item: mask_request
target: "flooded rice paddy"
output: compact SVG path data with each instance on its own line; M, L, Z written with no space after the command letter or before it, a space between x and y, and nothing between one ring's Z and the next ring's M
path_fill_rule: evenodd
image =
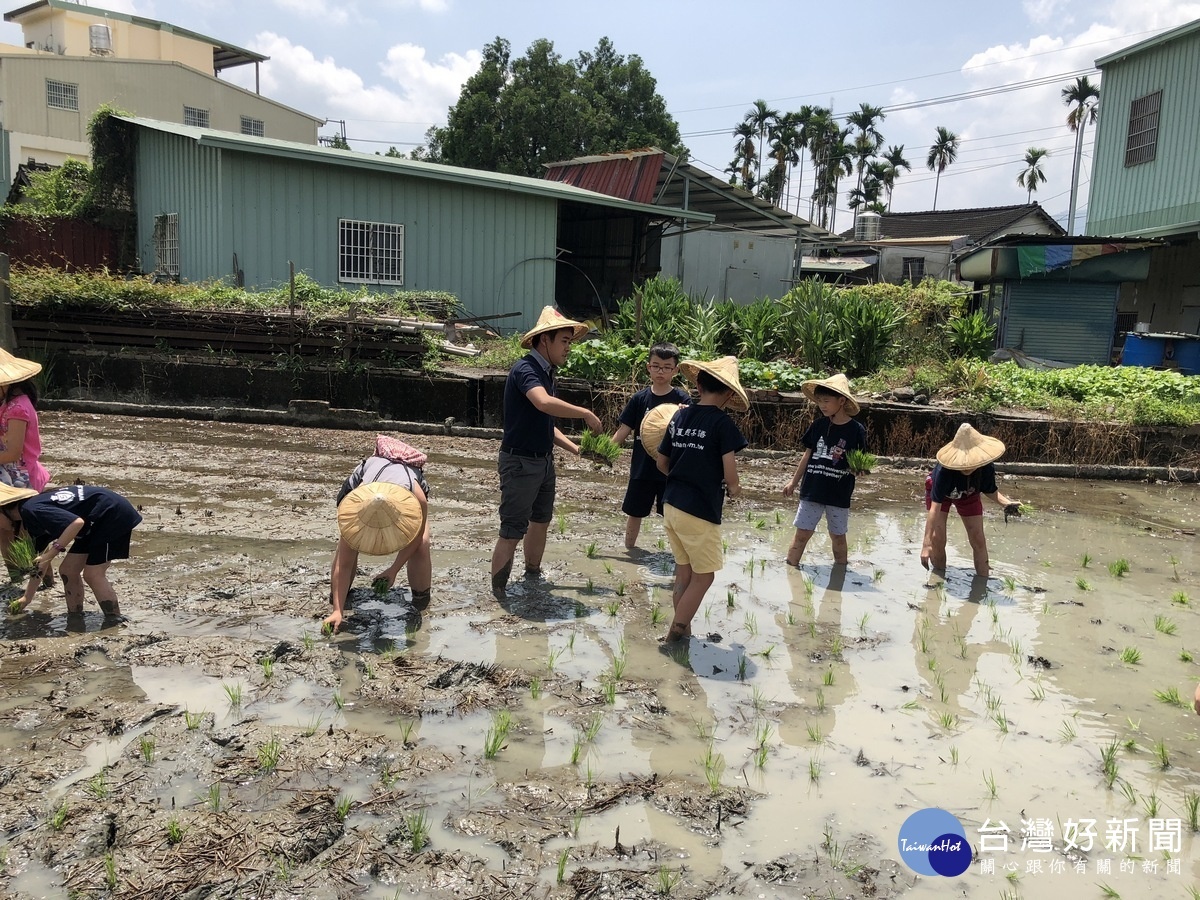
M41 430L56 481L108 484L143 507L132 560L112 566L127 623L104 629L97 611L67 622L60 590L43 591L28 613L0 624L0 895L16 898L55 897L685 897L1189 897L1200 878L1196 839L1200 720L1190 709L1200 651L1200 571L1195 534L1200 511L1196 486L1006 479L1002 490L1035 506L1032 516L1007 523L991 508L986 523L994 576L974 580L964 533L952 514L947 577L920 569L922 472L881 472L858 480L847 568L830 568L828 538L819 531L799 569L784 565L794 505L777 494L794 460L743 460L744 498L726 506L727 557L683 651L659 652L670 613L671 560L659 520L647 520L638 553L623 549L623 472L560 459L558 518L551 529L544 582L515 582L503 605L491 596L485 571L496 528L495 442L426 437L435 551L433 606L416 614L402 585L380 598L369 590L372 559L364 558L350 626L334 637L321 634L335 530L332 495L372 442L372 434L49 413ZM916 875L896 847L902 823L928 806L957 816L977 858L958 878Z

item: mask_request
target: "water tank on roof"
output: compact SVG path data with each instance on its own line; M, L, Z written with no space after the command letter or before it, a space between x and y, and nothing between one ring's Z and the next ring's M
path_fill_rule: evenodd
M111 55L113 51L111 33L109 26L105 24L91 24L89 28L89 41L91 54L101 56Z
M881 231L881 216L874 212L866 211L858 214L855 224L855 241L873 241L879 239Z

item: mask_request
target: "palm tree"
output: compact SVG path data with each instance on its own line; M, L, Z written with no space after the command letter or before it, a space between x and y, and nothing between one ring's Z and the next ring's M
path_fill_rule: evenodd
M1046 182L1046 176L1041 167L1042 160L1050 155L1049 151L1043 148L1029 147L1026 152L1024 162L1026 168L1018 175L1017 180L1018 185L1027 189L1027 203L1031 202L1032 193L1037 190L1039 185Z
M749 122L744 121L735 127L733 134L736 140L734 162L740 164L740 172L742 180L742 186L746 187L750 181L750 168L756 157L754 141L755 132Z
M808 149L812 131L812 125L814 114L814 107L806 104L801 107L799 111L788 114L794 117L796 133L795 149L800 169L797 179L797 203L796 212L799 216L801 199L803 195L803 181L804 151Z
M1076 137L1074 163L1073 163L1067 228L1068 234L1073 234L1076 216L1078 188L1084 131L1089 122L1093 123L1097 122L1100 93L1099 87L1092 84L1086 75L1076 79L1074 83L1061 91L1062 102L1071 108L1066 120L1068 126Z
M859 109L847 116L848 125L858 130L853 143L853 147L858 177L856 188L861 192L863 187L863 176L869 160L877 154L883 143L884 139L875 124L882 121L886 116L881 107L860 103Z
M888 168L886 176L882 179L887 195L887 210L890 211L894 186L901 169L911 172L911 166L909 162L904 156L904 144L889 146L883 158Z
M817 106L812 108L807 125L806 144L813 164L814 180L813 188L810 194L810 206L808 215L809 221L815 221L814 214L822 188L823 174L826 159L833 134L838 131L831 108Z
M930 148L927 158L927 167L931 170L936 170L937 176L935 180L935 193L932 210L936 211L937 198L940 185L940 176L945 169L957 159L959 136L942 126L937 126L935 141Z
M761 180L761 171L763 142L771 126L778 118L780 114L778 110L771 109L764 100L758 98L744 116L744 123L750 125L758 138L758 170L756 174L756 180Z

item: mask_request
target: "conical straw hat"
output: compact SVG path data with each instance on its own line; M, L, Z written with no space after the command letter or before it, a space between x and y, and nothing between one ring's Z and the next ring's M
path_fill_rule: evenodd
M654 407L645 414L639 426L639 437L646 452L653 460L658 458L658 448L662 441L671 420L679 410L685 408L685 404L662 403Z
M573 340L578 340L590 331L589 326L567 318L552 306L545 306L542 311L535 326L522 337L520 343L523 348L530 349L539 334L546 332L570 327L574 328Z
M42 365L34 361L20 358L15 356L3 348L0 348L0 386L12 384L23 381L39 373L42 369Z
M999 439L981 434L968 423L963 423L959 428L953 440L942 447L936 454L937 461L946 468L957 470L976 469L1000 458L1005 453L1005 445Z
M860 406L852 396L850 384L845 374L839 373L823 380L814 379L803 382L801 389L804 395L811 401L816 402L815 388L821 386L847 399L847 403L844 408L848 415L855 416L860 412Z
M38 492L29 488L20 488L0 483L0 508L8 505L37 495Z
M337 519L341 535L352 548L362 553L379 556L392 554L411 543L418 535L422 526L422 511L419 501L407 488L386 482L372 482L361 485L346 496L338 507Z
M729 409L746 412L750 407L748 397L740 383L736 356L725 356L720 359L708 362L686 361L680 363L680 368L683 373L692 383L696 384L696 375L698 371L704 371L734 391L736 396L727 405Z

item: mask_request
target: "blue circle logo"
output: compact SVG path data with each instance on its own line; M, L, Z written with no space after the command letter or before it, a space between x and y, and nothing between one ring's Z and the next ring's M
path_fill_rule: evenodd
M926 808L911 814L902 825L899 833L898 848L902 861L911 869L919 874L930 876L955 877L964 873L970 866L972 859L972 851L961 823L954 815L940 808Z

